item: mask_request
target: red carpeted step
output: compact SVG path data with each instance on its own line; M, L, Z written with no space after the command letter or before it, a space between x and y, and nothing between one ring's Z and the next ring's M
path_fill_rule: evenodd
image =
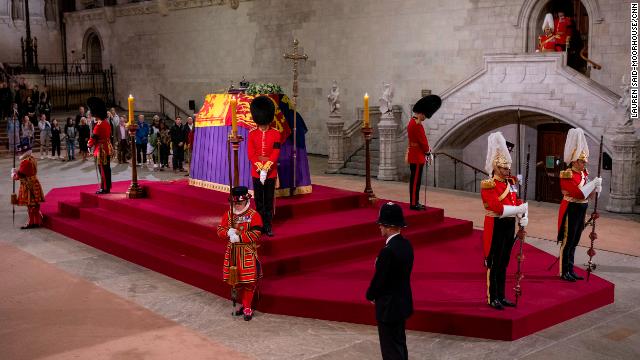
M288 275L302 271L309 271L319 267L326 266L350 259L368 257L375 257L383 244L383 240L379 234L365 238L360 237L328 246L311 249L304 249L291 253L275 256L262 256L264 264L263 269L265 275ZM472 223L468 221L447 218L442 222L426 228L415 228L405 231L406 236L411 239L413 246L421 246L425 243L442 241L456 234L460 236L469 235L472 230Z
M144 217L138 217L134 218L99 208L79 209L80 220L87 224L107 225L112 228L120 230L137 237L141 242L147 243L171 253L175 256L211 261L218 265L222 264L225 244L212 230L212 236L205 238L193 235L184 228L174 227L172 223L155 223Z
M223 296L228 293L228 286L222 282L222 267L216 263L219 257L213 257L208 261L180 256L175 253L162 248L141 239L139 235L131 233L125 230L121 231L107 224L92 224L89 228L83 220L66 218L54 215L46 216L46 226L52 230L73 238L98 249L187 283Z
M204 209L191 208L189 204L181 203L173 204L163 203L159 203L150 199L127 199L124 194L116 194L100 195L81 193L82 199L94 199L101 208L137 219L162 224L172 224L175 228L184 229L188 229L189 233L200 235L204 237L209 237L216 236L216 229L221 219L221 215L226 209L226 205L222 204L211 204L208 209Z
M522 283L523 293L518 308L496 311L486 305L486 271L481 260L481 231L474 231L473 235L449 239L445 242L429 243L413 249L415 257L412 281L414 313L407 325L410 329L505 340L514 340L560 322L613 302L613 284L593 276L590 282L565 283L560 281L555 274L556 270L547 270L548 261L553 259L547 253L525 244L526 264L525 278ZM366 259L347 261L300 274L264 281L262 288L261 311L291 315L370 324L375 324L374 306L365 300L365 294L374 271L374 257ZM507 274L507 297L513 299L513 281L516 263L513 259Z
M263 240L263 253L267 255L295 252L312 247L326 246L358 238L378 236L380 231L375 223L378 216L378 209L374 207L365 207L344 211L325 213L307 217L289 219L285 222L275 221L273 226L276 236ZM426 226L443 221L443 209L429 208L425 211L405 211L405 220L409 226Z

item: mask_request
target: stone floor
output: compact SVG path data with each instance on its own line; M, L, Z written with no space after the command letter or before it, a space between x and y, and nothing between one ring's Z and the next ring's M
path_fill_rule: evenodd
M214 295L119 259L45 229L21 231L11 223L12 211L7 201L0 205L0 296L0 348L8 359L174 359L178 358L199 359L375 359L380 357L376 327L259 313L250 323L231 317L229 302ZM600 238L597 274L616 284L616 302L611 305L513 342L505 342L410 331L407 335L410 359L640 359L640 241L640 222L638 216L623 216L604 213L598 227ZM46 192L53 187L92 183L96 182L93 163L66 163L44 159L40 164L39 175ZM480 226L482 217L478 195L428 188L429 205L445 207L447 215L472 220ZM552 238L557 205L532 203L528 242L555 255L558 249ZM362 191L364 179L343 175L326 175L322 172L326 158L312 156L311 161L314 183ZM401 200L406 197L407 183L373 181L373 188L379 197ZM139 178L159 180L183 178L182 174L141 170ZM126 165L114 166L114 180L126 180L130 175ZM0 197L8 200L12 183L5 181L0 184ZM2 158L0 162L0 173L10 174L11 159ZM585 263L586 249L582 246L576 253L579 263ZM16 225L25 220L25 209L17 208ZM528 294L525 289L524 298L543 294Z

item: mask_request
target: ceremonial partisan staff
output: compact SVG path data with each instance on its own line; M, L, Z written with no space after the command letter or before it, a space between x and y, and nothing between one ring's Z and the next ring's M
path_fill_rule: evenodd
M594 208L589 220L585 223L585 227L591 225L591 232L589 236L590 240L590 247L587 252L589 259L587 265L587 281L589 281L590 275L592 271L596 269L596 265L592 260L596 253L594 249L594 242L597 238L596 227L596 221L599 217L599 213L597 211L598 207L598 203L599 193L596 193L595 198ZM598 166L597 177L599 178L601 175L601 170L603 150L603 136L601 136L599 148L599 153Z
M231 248L229 262L229 273L228 284L232 287L231 291L232 309L232 316L235 316L235 309L237 301L237 291L236 287L237 283L237 269L235 251L235 243L231 243ZM231 151L233 138L234 137L233 133L228 136L227 147L228 173L229 179L229 207L230 205L229 218L230 228L234 228L234 202L232 190L233 190L232 163Z
M519 226L519 229L516 235L516 241L519 240L520 241L519 250L517 258L517 270L515 274L515 285L514 289L515 293L515 304L517 308L519 298L522 294L521 281L524 277L524 273L522 270L522 263L524 259L523 250L523 246L525 241L526 233L525 226ZM525 171L524 185L523 194L521 197L524 203L526 203L528 187L529 170L530 160L530 144L528 147L526 160Z
M16 119L17 110L13 109L12 123L13 129L13 134L8 134L9 136L13 136L13 168L16 169L16 155L17 157L16 150L17 146L16 141L17 136ZM16 184L12 178L12 187L13 185L11 198L12 208L12 224L15 225L15 207L17 203L17 196L15 192Z

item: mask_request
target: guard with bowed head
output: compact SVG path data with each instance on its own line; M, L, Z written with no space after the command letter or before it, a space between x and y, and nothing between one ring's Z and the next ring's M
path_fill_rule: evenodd
M484 222L483 245L483 253L487 270L487 303L494 309L503 310L505 306L512 307L516 304L506 299L505 294L506 271L509 263L512 248L514 244L516 219L521 226L526 226L528 222L528 204L522 202L517 196L517 185L518 181L510 172L512 161L506 142L501 132L491 133L488 139L488 146L485 169L492 177L481 182L481 196L486 213Z

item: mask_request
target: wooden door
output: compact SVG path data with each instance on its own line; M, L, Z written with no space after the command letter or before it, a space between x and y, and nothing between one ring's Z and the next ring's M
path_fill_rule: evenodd
M560 188L559 173L566 168L563 159L563 154L567 133L571 126L564 124L543 124L538 127L537 149L536 162L536 200L539 201L558 203L562 200L562 196Z

